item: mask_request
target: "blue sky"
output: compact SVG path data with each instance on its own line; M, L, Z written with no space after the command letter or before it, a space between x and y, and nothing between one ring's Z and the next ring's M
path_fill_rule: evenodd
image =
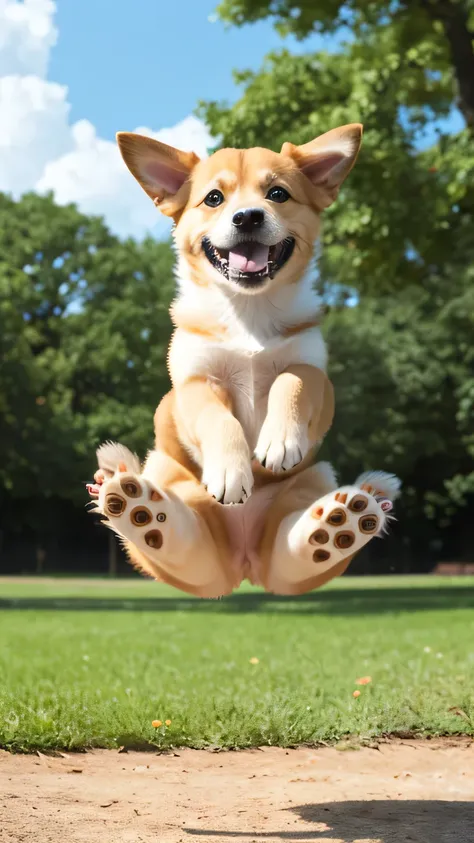
M206 126L194 114L198 100L235 100L240 93L232 78L232 69L259 68L267 52L286 46L295 52L335 48L339 39L316 36L299 43L292 39L281 40L269 20L241 28L225 28L215 15L215 0L46 0L0 0L0 124L3 128L0 150L0 190L19 196L26 191L52 192L59 204L74 202L85 213L102 215L116 234L142 237L147 231L159 236L169 231L169 223L159 215L125 168L114 140L116 130L136 130L175 146L205 155L213 141ZM444 124L444 130L455 131L463 124L456 115ZM426 144L435 139L432 134L419 142Z
M194 111L198 100L236 100L239 90L232 78L232 69L259 68L266 53L285 46L296 52L335 47L337 38L314 36L301 43L290 37L283 40L268 20L240 28L223 26L215 14L216 0L85 0L58 0L56 18L60 37L50 56L50 78L68 86L72 121L88 118L102 137L112 139L116 131L142 125L158 128L172 126ZM447 125L455 132L463 123L457 115ZM427 143L435 139L430 133Z
M238 92L232 78L232 69L259 68L265 53L284 44L268 21L241 28L225 28L220 21L210 22L217 4L211 0L101 0L59 0L56 19L60 37L51 54L49 75L52 79L68 86L72 121L86 117L95 125L100 136L112 139L116 130L148 125L158 128L175 124L193 111L199 99L235 99ZM285 41L293 50L309 49L291 39ZM322 44L322 39L314 38L313 45Z

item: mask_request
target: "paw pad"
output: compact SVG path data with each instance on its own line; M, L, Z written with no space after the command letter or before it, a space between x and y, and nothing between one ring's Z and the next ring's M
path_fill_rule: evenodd
M354 544L355 540L355 534L351 531L343 531L336 534L334 541L335 546L340 549L346 549L350 547Z
M347 500L347 493L339 492L335 494L335 500L341 503L341 504L345 504Z
M364 516L359 519L359 528L362 532L366 534L375 532L378 526L378 518L374 515L369 515Z
M326 520L327 523L333 526L338 526L343 525L346 521L346 512L341 508L334 509L327 517Z
M142 490L140 484L136 480L128 478L120 479L120 484L122 489L127 496L132 498L136 498L142 496Z
M368 505L368 501L366 497L362 495L355 495L351 500L348 505L349 509L354 512L362 512L366 509Z
M163 538L162 533L158 530L152 530L145 533L144 539L147 545L152 548L157 549L161 548L163 542Z
M105 501L105 513L110 516L115 517L120 516L125 510L126 506L126 502L123 498L116 494L107 494Z
M314 532L310 538L310 544L326 544L329 540L329 535L326 529L321 528Z
M152 521L152 515L150 511L144 507L136 507L130 512L130 517L133 524L137 526L145 526Z
M318 562L323 562L327 561L330 557L330 552L327 551L322 549L319 549L314 552L313 557L313 561L317 563Z

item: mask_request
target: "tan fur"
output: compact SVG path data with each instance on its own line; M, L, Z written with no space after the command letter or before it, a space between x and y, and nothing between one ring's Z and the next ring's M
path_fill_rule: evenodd
M299 323L287 327L282 330L282 336L286 337L290 337L295 335L312 329L320 326L320 319L318 318L314 320Z
M280 154L264 149L221 149L205 161L142 136L121 132L117 138L125 163L158 208L175 221L179 293L171 311L175 330L169 353L169 367L173 389L162 401L155 415L156 445L143 471L159 488L169 489L192 508L219 554L226 582L231 590L235 579L230 563L232 549L223 509L204 488L219 489L222 484L230 502L237 502L241 487L245 494L277 484L283 484L267 494L274 495L261 524L262 584L266 584L271 553L278 527L284 517L311 504L326 491L320 474L311 468L316 450L331 425L334 411L333 388L325 372L325 351L319 328L318 305L306 276L320 228L320 212L335 199L340 185L355 162L363 128L356 124L340 128L300 147L285 143ZM218 245L226 238L230 219L240 208L263 208L269 246L291 237L295 248L286 263L258 289L242 290L211 264L203 248L203 237ZM127 548L134 564L146 572L188 591L193 589L154 563L128 541ZM295 594L319 586L345 569L352 556L328 573L301 583ZM280 204L266 197L270 187L276 185L287 190L291 199ZM212 189L221 191L225 200L219 207L210 207L203 201ZM281 466L280 451L288 461L292 447L296 455L292 465ZM267 455L267 468L251 457L254 452Z
M242 206L261 205L263 196L262 183L266 183L268 174L276 173L278 184L290 190L293 200L278 207L278 211L291 233L298 236L297 250L290 267L283 268L274 281L275 286L296 281L306 268L312 255L314 242L319 234L320 222L318 211L312 201L312 192L307 181L291 158L259 148L247 150L221 150L205 161L200 162L194 170L189 199L176 227L176 240L180 252L185 253L191 270L191 280L203 286L210 284L207 260L202 254L201 241L204 234L211 236L222 213L201 203L210 186L217 186L230 193L229 204L236 210ZM228 178L231 172L234 178Z

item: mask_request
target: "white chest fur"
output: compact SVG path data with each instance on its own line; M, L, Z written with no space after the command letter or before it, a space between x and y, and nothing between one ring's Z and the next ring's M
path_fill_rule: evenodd
M203 289L180 279L180 292L173 309L177 325L193 323L197 328L214 326L216 330L191 331L178 327L170 349L169 362L171 379L177 387L192 377L204 377L227 388L232 398L234 414L242 424L250 447L254 447L266 414L268 393L275 378L292 364L305 363L325 370L327 361L325 344L319 328L315 326L286 337L287 330L310 322L318 314L319 302L308 277L298 283L266 295L249 296L241 293L232 296L216 287Z

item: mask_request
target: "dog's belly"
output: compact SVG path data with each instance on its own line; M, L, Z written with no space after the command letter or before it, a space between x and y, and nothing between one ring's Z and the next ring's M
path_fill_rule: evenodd
M266 513L277 494L282 492L291 480L287 480L280 483L275 483L253 491L246 503L233 505L220 505L224 517L229 540L231 555L231 563L235 576L235 582L239 583L246 579L255 585L262 585L261 578L261 560L259 554L259 548L265 523Z

